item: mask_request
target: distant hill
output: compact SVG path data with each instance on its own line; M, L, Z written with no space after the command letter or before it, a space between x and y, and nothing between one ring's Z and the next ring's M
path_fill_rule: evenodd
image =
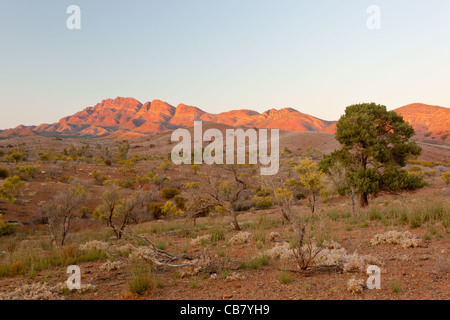
M182 127L191 127L196 119L208 123L222 124L235 127L265 128L280 129L293 132L311 132L334 133L336 129L335 121L325 121L291 108L271 109L262 113L246 109L236 110L215 114L208 113L194 106L180 104L176 107L160 100L154 100L143 104L135 99L119 97L115 99L107 99L96 105L70 116L61 119L57 123L26 127L22 126L12 129L0 131L0 138L6 138L37 135L55 137L101 137L114 139L137 138L145 135L165 132ZM419 138L432 141L449 141L450 109L422 104L412 104L393 110L400 114L413 125Z
M444 107L428 105L419 103L415 103L394 110L413 126L416 132L416 136L422 140L428 140L437 142L440 141L450 141L450 109Z

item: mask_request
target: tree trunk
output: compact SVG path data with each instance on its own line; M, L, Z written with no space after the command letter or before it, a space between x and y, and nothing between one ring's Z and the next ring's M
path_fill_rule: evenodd
M355 207L355 201L354 197L355 193L354 194L354 190L352 187L351 191L351 195L352 207L353 216L355 217L356 216Z
M368 195L364 193L360 194L360 207L363 208L367 207L368 205Z
M288 222L290 223L291 221L288 215L284 209L282 207L281 209L282 217Z
M240 231L241 229L238 223L236 215L234 211L232 210L231 209L232 220L233 218L232 222L235 229L235 230Z

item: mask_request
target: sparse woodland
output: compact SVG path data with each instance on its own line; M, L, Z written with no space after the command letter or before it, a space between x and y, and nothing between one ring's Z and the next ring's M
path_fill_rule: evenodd
M126 141L41 138L33 143L0 141L0 299L177 299L188 295L201 299L315 299L319 298L352 299L417 298L448 299L450 274L450 220L449 185L450 163L444 161L428 161L419 146L411 140L414 130L399 116L376 104L349 106L338 124L336 138L342 147L326 155L320 149L296 150L284 149L280 155L280 170L274 176L261 176L258 165L173 165L167 154L157 150L168 142L166 135L157 142L155 137ZM71 291L64 287L67 266L75 264L82 267L82 290ZM368 265L378 265L382 270L382 290L365 289L366 271Z

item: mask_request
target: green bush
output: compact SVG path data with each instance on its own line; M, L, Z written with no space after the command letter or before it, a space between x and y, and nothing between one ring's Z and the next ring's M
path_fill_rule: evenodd
M72 180L73 182L73 177L70 177L64 176L60 178L59 181L59 182L67 184L71 182Z
M123 189L129 189L134 190L134 181L130 179L126 179L122 180L116 180L116 185Z
M44 153L39 155L39 160L42 162L46 162L50 161L53 157L52 154L48 153Z
M259 188L257 191L256 196L261 197L266 197L271 195L271 193L269 189L267 188Z
M168 200L173 198L177 195L181 193L180 192L178 189L174 188L166 188L161 191L161 194L163 198Z
M178 208L183 209L185 208L185 206L187 199L179 195L176 195L174 198L175 204L176 204Z
M268 209L272 207L273 205L273 201L271 196L264 197L256 196L253 199L255 207L256 207L259 209Z
M14 224L6 223L1 219L1 213L0 216L0 237L14 234L17 230L16 226Z
M24 174L28 177L34 179L36 175L40 172L41 168L40 166L24 165L26 166L17 166L16 169L19 172Z
M147 208L153 219L156 220L160 219L164 217L164 214L162 210L164 203L150 203Z
M450 172L444 172L443 174L442 172L441 178L445 181L446 185L449 185L450 183Z
M18 228L14 225L9 223L3 223L1 224L0 225L0 236L12 235L16 233L17 229Z
M10 154L9 154L5 156L5 160L9 163L9 162L13 162L17 164L19 162L24 160L24 154L22 153L15 152Z
M0 166L0 177L1 179L5 179L9 177L9 170L5 168L1 168Z

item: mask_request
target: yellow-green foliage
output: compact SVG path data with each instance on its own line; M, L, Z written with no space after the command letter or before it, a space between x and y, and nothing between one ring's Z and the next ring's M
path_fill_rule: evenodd
M272 207L273 205L273 200L271 196L263 197L259 196L255 195L257 196L254 196L253 200L255 207L259 208L260 209L268 209Z
M163 198L168 200L173 198L177 195L181 193L180 192L178 189L174 188L166 188L161 191L161 194Z
M142 189L144 185L149 183L150 181L150 176L149 174L145 175L142 175L142 176L138 174L135 178L136 183L138 183Z
M102 176L97 170L93 170L92 175L95 180L98 184L103 185L108 178L106 176Z
M17 171L26 175L29 177L34 178L36 175L41 169L41 167L39 166L25 165L27 166L17 166L16 169Z
M192 164L194 165L191 165L191 170L194 171L194 174L198 174L198 172L200 169L200 165L196 164Z
M168 161L169 160L165 160L160 163L159 167L165 172L170 169L171 165L172 167L172 162Z
M446 183L448 186L450 183L450 172L445 172L443 173L442 173L441 177Z
M188 182L184 184L184 188L189 189L198 189L200 187L200 183L198 182Z
M319 170L317 163L314 162L310 158L300 161L299 165L295 167L295 170L298 174L299 179L299 183L308 191L308 199L312 212L316 211L315 210L315 206L318 196L322 193L324 189L323 180L324 173Z
M14 203L14 192L24 185L24 183L19 176L15 176L11 177L8 177L3 183L0 187L0 199L6 200L10 203Z
M420 167L418 171L410 171L409 170L408 175L412 176L423 177L425 174L425 172L421 170L420 171Z
M50 153L43 153L39 155L39 161L44 162L48 162L52 160L53 159L53 155Z
M5 223L2 218L2 214L0 214L0 237L2 236L14 234L16 231L16 226L12 224L8 223Z
M23 153L15 152L10 154L9 154L4 157L7 162L15 162L16 164L21 161L23 161L24 157Z
M166 216L171 217L175 216L179 216L183 215L184 212L176 207L177 206L170 201L168 201L162 206L161 210L165 217Z
M426 167L443 166L450 166L450 163L448 162L437 162L431 161L413 160L409 160L408 162L412 164L416 164L421 165Z

